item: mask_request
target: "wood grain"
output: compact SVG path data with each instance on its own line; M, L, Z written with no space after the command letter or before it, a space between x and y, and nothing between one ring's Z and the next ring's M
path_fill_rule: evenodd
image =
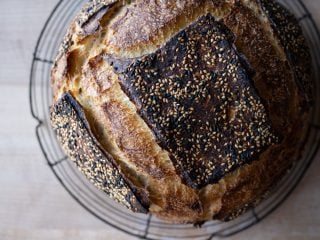
M0 233L0 240L53 240L68 239L85 240L90 239L101 240L110 239L115 240L134 239L102 223L84 210L70 197L57 181L46 164L35 137L34 130L36 123L30 116L28 94L28 79L33 50L40 31L47 17L58 0L0 0L0 20L1 24L0 45L0 110L1 114L0 123ZM272 214L257 225L229 239L238 240L256 239L307 240L320 239L320 192L318 187L320 180L320 153L302 181L285 203ZM320 0L306 0L320 25Z

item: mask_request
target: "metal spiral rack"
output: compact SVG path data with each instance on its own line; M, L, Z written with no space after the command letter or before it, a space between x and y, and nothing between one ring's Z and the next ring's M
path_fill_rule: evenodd
M50 85L50 69L61 41L69 24L86 0L60 0L53 10L45 24L37 42L33 58L30 75L30 103L32 116L37 120L36 135L45 158L50 168L60 183L73 198L85 209L100 220L113 227L133 236L143 239L205 239L224 238L244 230L257 223L277 208L287 198L297 185L314 158L320 146L320 43L320 33L314 21L303 0L278 0L293 12L299 20L309 44L313 60L313 78L315 83L316 103L310 125L307 143L303 156L277 186L270 196L259 205L236 220L229 222L209 221L200 228L196 228L192 225L179 225L169 224L158 219L151 215L134 214L115 203L94 187L82 175L64 153L57 141L49 122L49 107L51 103L52 95Z

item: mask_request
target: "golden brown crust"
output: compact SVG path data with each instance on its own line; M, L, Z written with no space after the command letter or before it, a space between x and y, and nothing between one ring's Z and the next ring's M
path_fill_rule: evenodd
M310 60L301 31L293 17L272 1L254 0L152 1L138 0L134 1L96 1L90 2L69 29L63 49L58 57L52 72L52 78L55 102L66 92L70 90L85 112L94 135L104 151L111 155L118 167L130 183L148 193L139 197L150 203L150 212L171 222L199 222L210 219L229 219L235 217L260 200L287 171L302 151L311 97L310 90L311 86L309 69L304 63ZM242 60L241 65L246 72L246 79L252 78L253 89L261 100L272 125L273 132L282 137L278 144L273 144L256 156L253 162L234 169L230 173L226 174L217 182L195 190L182 183L180 176L176 172L172 157L165 148L161 148L147 120L142 118L138 111L145 106L137 101L132 101L120 86L121 74L116 73L125 70L130 64L144 57L147 58L170 42L177 34L208 13L212 14L224 28L229 29L235 37L235 49ZM111 66L111 59L118 60ZM228 113L234 119L233 110ZM114 70L115 65L123 69ZM293 32L287 30L289 25ZM232 45L232 39L227 40Z
M219 19L228 13L234 1L235 0L203 0L199 1L195 0L183 1L178 1L171 0L167 1L137 1L122 10L110 23L110 30L107 35L105 43L108 47L108 52L121 57L130 58L144 55L155 51L178 32L186 27L198 18L210 12L214 14L215 18Z
M129 49L133 46L139 45L142 43L149 43L151 35L158 35L159 30L169 23L175 20L179 15L192 13L188 9L195 9L199 6L201 1L197 1L193 0L189 1L180 1L170 0L168 1L138 1L133 4L131 4L120 13L114 20L110 26L110 30L113 35L108 42L108 44L117 49Z
M80 106L70 93L65 93L51 109L51 124L61 144L68 155L76 164L80 171L84 173L89 180L97 187L106 193L110 197L122 204L132 211L146 213L148 209L147 193L142 190L137 188L133 185L119 172L111 155L104 152L92 133L89 125L86 119L85 115ZM139 196L139 201L136 197Z

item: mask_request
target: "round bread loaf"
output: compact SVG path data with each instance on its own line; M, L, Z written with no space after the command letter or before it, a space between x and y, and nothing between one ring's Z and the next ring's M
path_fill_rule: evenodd
M59 140L67 154L90 181L110 197L133 211L153 214L170 222L183 223L197 223L212 219L229 220L239 215L262 200L300 156L303 148L312 101L310 73L310 56L297 20L285 9L273 0L126 0L91 0L83 9L69 28L52 71L52 82L54 101L51 110L51 122Z

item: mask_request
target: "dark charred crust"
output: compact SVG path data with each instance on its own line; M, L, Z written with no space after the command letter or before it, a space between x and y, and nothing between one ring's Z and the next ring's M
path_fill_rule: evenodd
M82 30L82 34L85 36L91 35L95 33L99 30L100 25L100 21L116 4L116 2L107 3L103 1L100 1L100 3L94 2L96 3L92 3L85 8L83 10L83 15L81 16L77 19L78 23Z
M95 21L101 19L101 17L105 14L102 12L107 12L117 1L118 0L89 0L89 1L83 8L81 12L78 16L76 20L76 21L80 27L83 27L91 21ZM101 14L102 13L102 16L100 16Z
M82 30L83 28L84 35L87 35L85 36L95 33L99 28L99 22L101 18L105 15L110 8L112 6L104 6L99 10L84 23L81 26Z
M272 130L271 123L265 108L251 81L248 61L242 58L233 46L234 36L226 26L216 21L210 14L202 17L172 38L166 45L154 53L135 60L128 68L126 63L121 66L121 62L110 58L105 58L116 67L115 71L120 73L120 82L123 89L137 106L139 113L153 131L158 140L160 145L168 151L178 173L188 186L198 189L209 184L215 183L228 173L253 160L258 158L259 154L272 144L278 141Z
M74 43L72 37L76 32L76 26L77 24L82 31L77 34L82 34L84 37L92 34L96 32L99 28L99 23L102 17L116 4L117 0L89 0L82 9L80 14L76 18L74 23L72 24L60 45L57 57L55 63L61 58L63 54L66 54Z
M231 221L242 215L247 212L255 206L255 204L246 204L246 205L240 208L235 211L230 213L231 212L225 212L221 211L219 214L214 216L215 219L220 219L222 221L226 222Z
M121 73L125 72L128 67L133 63L135 59L118 59L110 55L105 54L103 57L110 65L111 66L112 66L115 71Z
M275 132L283 134L288 125L287 117L289 113L289 99L287 97L288 82L292 77L291 71L279 60L273 46L271 46L269 37L265 33L261 26L261 22L250 9L244 6L239 2L232 10L228 16L222 20L232 30L237 37L235 43L238 50L249 60L247 60L255 71L255 75L252 76L256 90L265 106L269 117L272 122ZM274 111L278 110L281 114Z
M279 38L280 42L283 47L290 64L295 76L295 80L297 84L300 91L301 96L304 96L305 100L308 104L303 104L305 108L312 103L313 99L312 93L311 70L311 58L310 53L308 48L301 28L299 25L298 21L293 14L292 14L285 8L280 4L273 0L259 0L261 7L268 17L270 21L273 30L277 37Z
M65 93L51 109L51 122L54 130L60 142L70 158L75 162L77 166L94 185L106 193L110 197L133 211L146 213L149 205L147 194L141 189L135 188L125 176L117 168L112 156L104 151L95 138L92 133L84 112L78 103L70 93Z

